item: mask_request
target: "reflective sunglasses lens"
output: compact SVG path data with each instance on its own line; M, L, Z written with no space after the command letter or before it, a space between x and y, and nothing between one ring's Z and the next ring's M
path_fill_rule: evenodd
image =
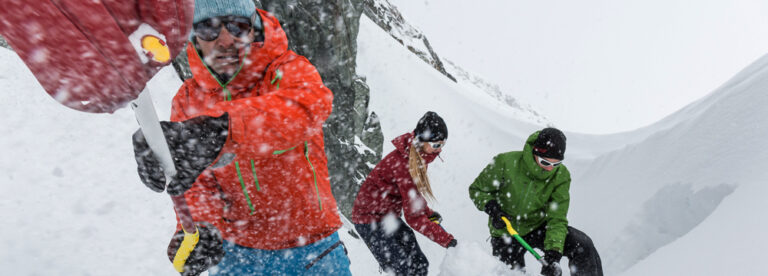
M219 18L210 18L194 24L194 32L197 37L205 41L212 41L217 39L221 30L221 26L223 23L229 33L236 37L240 37L246 35L252 26L250 19L243 17L237 17L229 16L231 17Z
M541 157L538 157L539 161L539 163L543 166L551 166L555 167L561 165L562 162L557 162L553 163L548 161Z
M430 147L434 148L432 149L438 149L440 148L445 144L441 143L437 143L429 142Z
M220 31L220 21L212 18L213 19L207 19L198 23L194 24L194 28L195 36L205 41L212 41L218 38Z
M238 17L230 20L226 23L226 28L232 35L236 37L240 37L246 35L252 26L250 19L242 17Z

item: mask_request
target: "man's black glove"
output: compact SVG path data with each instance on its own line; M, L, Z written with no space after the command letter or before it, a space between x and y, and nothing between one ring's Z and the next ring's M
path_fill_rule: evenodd
M456 239L452 239L446 247L447 248L456 247L457 245L457 241Z
M199 240L184 264L184 271L180 273L183 276L196 276L207 270L211 267L217 265L225 255L223 247L223 240L220 232L216 227L206 222L197 222L197 230L199 233ZM171 262L173 262L177 252L182 243L185 235L182 229L172 237L168 246L167 253Z
M181 122L161 122L161 126L172 156L177 172L167 189L168 193L175 196L182 194L189 189L199 175L217 158L227 139L229 118L227 112L218 117L200 116ZM138 129L133 135L134 154L138 165L138 172L142 182L153 191L162 192L165 188L166 181L162 166L149 147L141 129Z
M541 274L545 276L562 276L562 271L559 264L561 257L562 259L562 255L560 252L553 250L548 250L544 252L545 254L544 258L546 265L542 267Z
M438 213L439 212L433 211L434 212L430 215L428 217L429 220L437 224L441 224L442 220L442 216Z
M492 227L499 229L503 229L507 226L501 218L502 217L507 217L509 220L509 215L503 211L502 211L501 207L496 200L491 200L486 203L484 211L488 214L492 221Z

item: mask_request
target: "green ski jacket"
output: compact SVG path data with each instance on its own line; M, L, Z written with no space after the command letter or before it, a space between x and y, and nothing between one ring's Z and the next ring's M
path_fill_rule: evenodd
M533 143L539 135L538 131L528 137L523 151L515 151L500 154L494 157L492 162L485 168L469 187L469 195L475 205L479 210L483 211L487 202L495 199L500 205L503 211L510 215L509 220L517 232L522 236L541 226L546 224L545 250L555 250L562 253L567 232L567 215L570 197L569 190L571 178L568 169L562 164L551 171L547 171L538 166L533 155ZM497 229L493 227L489 217L488 226L493 237L508 236L506 229Z

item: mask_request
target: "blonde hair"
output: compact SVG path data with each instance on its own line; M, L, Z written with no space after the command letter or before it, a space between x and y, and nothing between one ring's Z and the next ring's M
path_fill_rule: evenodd
M416 148L418 146L422 143L413 143L410 148L409 153L409 157L408 164L409 172L417 189L422 196L432 201L436 200L433 194L427 174L427 170L426 165L423 159Z

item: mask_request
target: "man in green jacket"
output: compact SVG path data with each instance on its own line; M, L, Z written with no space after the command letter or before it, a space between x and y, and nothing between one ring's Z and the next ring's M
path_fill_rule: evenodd
M544 259L548 265L542 267L541 274L547 276L561 276L559 262L563 255L570 260L571 276L603 275L600 257L591 240L586 234L568 225L567 215L570 199L569 190L571 178L568 170L562 163L566 146L566 137L561 131L554 128L546 128L532 134L526 141L523 151L516 151L499 154L493 160L480 174L469 188L470 197L477 208L488 214L493 254L515 269L522 269L525 265L524 260L525 248L510 236L501 217L506 217L524 240L533 247L542 249L545 253Z

